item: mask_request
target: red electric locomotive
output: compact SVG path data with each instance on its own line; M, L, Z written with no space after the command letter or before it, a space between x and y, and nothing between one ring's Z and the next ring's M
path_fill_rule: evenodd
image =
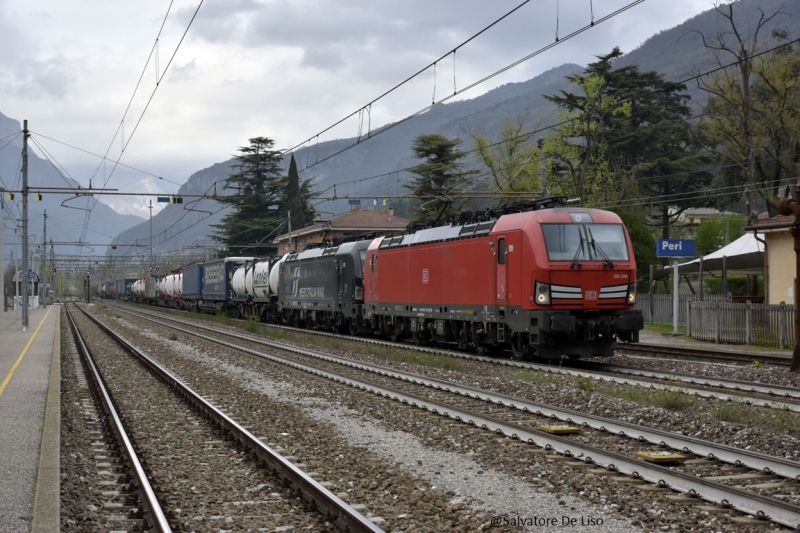
M481 354L492 348L511 349L514 358L612 356L616 339L635 343L643 326L642 313L633 309L636 296L636 265L629 237L620 217L610 211L582 208L545 208L532 211L509 214L485 222L429 228L409 235L374 239L364 261L364 318L374 329L396 340L411 337L416 342L456 343L461 348L473 347Z

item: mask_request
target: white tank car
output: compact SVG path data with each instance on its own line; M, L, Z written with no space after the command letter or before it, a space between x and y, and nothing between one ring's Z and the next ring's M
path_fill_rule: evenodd
M137 279L132 285L131 289L133 294L137 297L143 297L145 289L145 283L144 279Z
M264 299L269 297L270 277L269 260L265 260L256 264L253 270L253 292L255 298Z
M279 261L275 263L270 271L269 278L269 287L273 295L277 295L278 293L279 276L280 268L285 260L288 256L286 253Z
M238 267L232 277L231 286L237 298L242 298L246 297L247 293L246 286L246 273L247 265L243 265Z
M245 278L245 289L247 295L254 295L254 266L252 262L246 267Z
M182 298L182 272L175 275L176 277L174 290L175 294L175 296L178 300Z
M157 290L159 299L169 299L171 290L171 276L164 276L158 280L157 285Z

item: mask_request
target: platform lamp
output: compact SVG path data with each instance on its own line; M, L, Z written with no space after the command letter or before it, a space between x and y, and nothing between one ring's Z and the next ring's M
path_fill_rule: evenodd
M779 203L778 210L784 216L794 215L795 219L790 229L790 232L794 240L794 249L796 256L796 262L795 266L796 270L794 285L795 323L795 343L790 371L796 373L800 372L800 311L800 294L798 294L798 284L797 280L800 279L800 202L800 183L798 183L794 199L790 195L790 189L787 185L785 192L784 197Z

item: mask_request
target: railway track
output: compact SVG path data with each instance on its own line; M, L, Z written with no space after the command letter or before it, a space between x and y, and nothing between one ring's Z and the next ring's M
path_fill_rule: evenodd
M165 324L161 314L158 319L144 317L148 320L198 338L257 356L389 398L521 441L536 445L546 453L554 453L569 459L578 467L592 468L599 474L622 473L629 482L647 481L659 487L668 487L674 491L695 496L791 527L800 526L800 463L688 437L566 410L394 370L362 363L237 333L223 332L174 318L168 320L188 327ZM682 466L664 466L636 458L635 452L650 452L655 460L667 446L691 456ZM541 427L554 418L567 422L573 428L587 428L585 434L569 437L558 436ZM277 356L260 351L264 346L293 354ZM223 341L220 336L236 338L235 342ZM262 347L255 350L243 343ZM585 436L593 428L593 437ZM142 313L125 311L143 317ZM644 447L643 442L653 443Z
M282 528L305 527L324 532L334 526L343 531L380 533L382 529L348 505L312 477L198 394L141 351L94 317L82 310L85 316L81 324L69 317L79 339L78 329L98 328L137 360L106 355L96 366L107 381L114 381L115 387L107 394L110 402L122 408L122 415L116 415L135 435L128 442L136 442L144 450L145 458L134 462L147 466L137 470L142 479L136 478L135 485L143 487L144 518L153 516L153 527L162 522L166 532L171 522L180 530L190 527L235 528L261 527L267 523ZM156 495L170 510L166 512L155 506ZM133 456L133 446L129 446L125 455ZM242 492L254 494L243 501ZM146 469L153 481L147 483ZM84 348L88 358L91 350Z
M77 357L67 357L72 363L79 404L79 414L91 439L84 458L95 467L87 470L96 472L96 476L90 477L86 471L82 477L85 481L89 476L89 483L102 499L101 505L87 505L87 512L96 513L95 519L112 530L123 531L144 529L164 533L172 531L134 448L109 393L93 359L71 315L66 312L77 348Z
M659 345L638 344L617 344L614 351L621 355L655 355L684 360L711 362L740 363L749 365L755 362L782 367L788 367L791 363L791 356L760 354L754 354L720 350L716 351Z
M795 412L800 412L800 390L794 387L767 384L741 380L713 378L706 376L657 371L590 361L565 361L563 365L517 361L501 358L483 356L431 347L419 346L392 342L379 339L348 336L314 330L306 330L312 334L382 346L396 347L425 353L440 354L471 360L546 372L554 374L597 380L623 385L634 385L652 389L683 393L705 398L733 402ZM284 326L268 325L260 326L297 332L297 329ZM122 310L129 310L129 307L116 307Z

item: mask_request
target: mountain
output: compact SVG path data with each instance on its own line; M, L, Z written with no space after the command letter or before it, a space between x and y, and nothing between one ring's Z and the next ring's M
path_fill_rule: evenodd
M43 188L41 201L36 201L33 194L29 195L29 243L38 243L42 241L44 226L44 212L47 211L47 240L57 243L77 242L82 238L87 209L97 200L96 196L84 195L71 197L66 195L47 192L46 187L68 187L78 189L80 184L60 174L49 161L39 157L29 142L28 159L28 186L34 193L39 187ZM92 245L79 248L74 246L55 245L55 255L87 254L102 255L116 235L139 222L141 218L118 214L103 203L97 203L92 211L89 227L82 242ZM22 184L21 170L22 128L21 123L0 113L0 187L10 190L21 190ZM12 202L4 198L6 225L4 236L6 245L5 258L12 257L11 244L15 242L15 224L10 221L10 217L22 219L22 197L18 192Z
M148 220L151 214L150 209L152 199L152 215L157 215L168 204L158 202L151 196L141 196L101 196L100 201L108 206L117 213L123 215L132 215ZM159 185L155 179L149 176L144 176L136 181L129 181L126 185L130 190L137 191L142 191L150 195L156 195L167 196L167 194Z

